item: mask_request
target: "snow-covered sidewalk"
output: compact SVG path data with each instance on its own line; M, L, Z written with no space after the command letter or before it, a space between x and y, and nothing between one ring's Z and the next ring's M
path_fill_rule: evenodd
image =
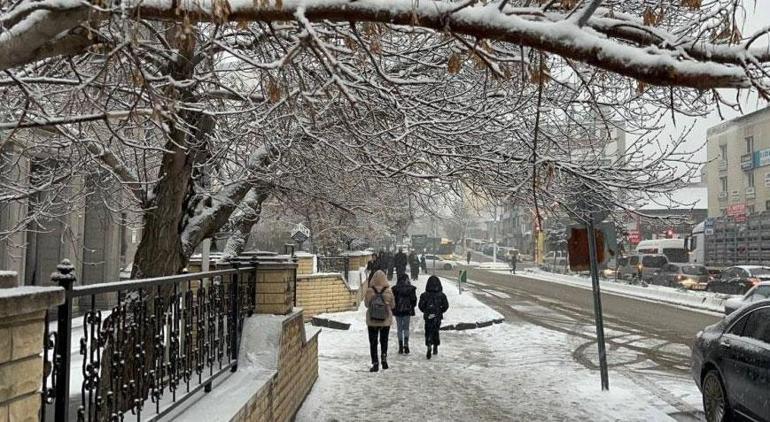
M391 331L389 357L390 369L373 374L368 372L369 362L367 335L364 321L365 311L363 307L357 311L323 316L352 325L349 331L324 329L319 338L319 379L297 416L297 421L379 421L412 420L441 421L449 420L594 421L674 421L669 415L678 412L669 402L643 383L615 370L610 371L611 392L600 392L598 371L587 369L572 358L574 340L570 335L523 322L498 324L485 328L463 331L442 331L439 355L426 361L421 314L412 319L411 356L398 356L395 325ZM442 280L450 305L444 325L501 318L499 314L477 300L468 291L458 295L456 284ZM677 398L694 406L698 405L697 388L685 379L667 382L667 391L676 391ZM421 277L418 283L418 295L424 290L425 278Z

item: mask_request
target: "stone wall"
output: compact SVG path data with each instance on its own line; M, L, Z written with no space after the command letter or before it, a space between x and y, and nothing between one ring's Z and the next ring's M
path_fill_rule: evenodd
M314 263L315 259L315 255L310 254L296 253L297 265L297 275L306 274L311 274L315 272L315 267Z
M46 288L40 287L19 287L8 289L0 289L0 422L35 421L39 420L41 401L40 391L43 373L42 353L46 309L64 302L64 290L57 287Z
M350 289L340 274L332 273L327 274L306 274L297 276L297 306L303 308L306 321L314 316L323 313L351 311L356 309L359 302L358 295L359 291Z
M284 315L290 313L293 307L295 278L297 265L293 263L288 264L261 264L258 266L256 287L257 305L256 313L279 314Z

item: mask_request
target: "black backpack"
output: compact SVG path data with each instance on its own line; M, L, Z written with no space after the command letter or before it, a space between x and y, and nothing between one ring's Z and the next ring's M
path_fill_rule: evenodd
M378 321L385 321L388 315L387 308L383 294L385 288L381 291L378 292L375 287L372 287L372 290L376 293L370 303L369 310L369 315L371 320Z
M399 294L398 299L396 302L396 312L400 314L410 314L412 310L412 303L409 296L409 292L407 289L403 294ZM400 289L398 293L402 293Z
M423 313L426 315L438 315L440 312L440 298L438 294L431 294L426 298L425 305L425 309Z

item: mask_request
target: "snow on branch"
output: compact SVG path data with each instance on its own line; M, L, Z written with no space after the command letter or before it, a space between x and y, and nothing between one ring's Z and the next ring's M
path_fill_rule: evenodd
M550 13L534 8L464 3L424 0L416 4L411 0L290 0L263 2L248 0L182 0L178 2L166 0L127 0L113 6L117 10L128 10L130 15L152 20L223 21L292 21L301 16L309 22L330 21L336 22L363 21L415 26L446 32L502 41L551 53L636 79L650 84L688 87L700 89L757 87L760 91L768 90L767 72L763 67L770 59L767 53L741 45L723 46L711 44L702 40L679 40L680 48L668 48L664 41L678 38L673 35L658 37L639 37L637 32L619 29L628 25L628 20L603 16L597 24L598 31L592 27L600 1L594 1L577 11L577 20L569 19L564 14ZM107 18L110 13L94 11L89 15L89 7L79 0L47 0L32 2L28 0L0 19L8 30L0 34L0 69L7 69L37 60L35 50L44 47L54 51L57 40L63 39L87 19ZM622 35L635 35L635 41L645 40L642 45L630 43ZM682 55L681 51L692 51L705 54ZM752 72L749 63L761 68ZM717 53L717 59L712 59L708 53ZM108 3L102 10L110 11Z

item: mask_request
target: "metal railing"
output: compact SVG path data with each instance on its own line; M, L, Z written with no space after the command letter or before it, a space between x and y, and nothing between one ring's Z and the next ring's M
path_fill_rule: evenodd
M78 421L121 421L128 417L143 420L157 420L170 412L192 395L201 390L211 391L213 379L228 371L236 371L243 318L254 313L256 306L256 264L240 267L236 262L231 269L138 280L80 286L74 286L75 276L69 261L64 260L52 276L53 281L65 289L65 302L56 309L55 331L45 328L42 420L52 408L55 422L67 422L75 414ZM71 395L70 386L74 367L80 371L80 391ZM73 327L73 306L77 301L82 312L82 326ZM108 296L114 306L104 308L103 296ZM77 346L73 351L72 340L77 338Z
M350 258L346 256L336 257L327 257L317 256L317 262L318 272L323 273L336 272L341 273L346 281L349 281Z

